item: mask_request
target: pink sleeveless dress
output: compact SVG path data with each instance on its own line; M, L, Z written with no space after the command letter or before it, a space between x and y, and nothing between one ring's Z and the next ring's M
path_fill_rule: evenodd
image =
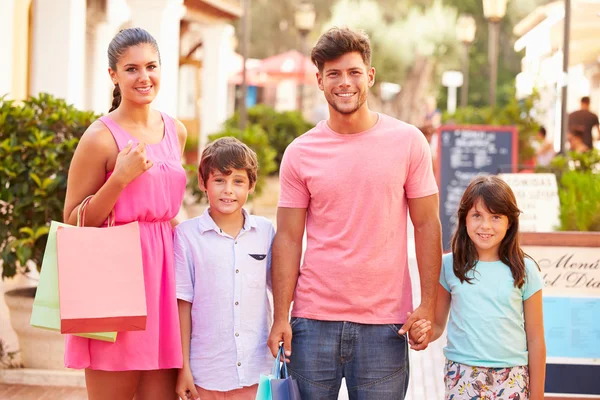
M117 224L124 224L133 221L139 221L141 239L147 308L147 324L146 331L119 332L115 343L107 342L67 335L65 345L65 367L79 369L86 368L109 371L169 369L182 367L182 354L173 262L173 234L170 220L176 217L182 203L187 179L180 158L180 149L174 120L161 112L164 123L164 136L160 143L146 146L147 157L154 162L154 166L138 177L123 190L114 207ZM107 116L99 118L110 130L120 150L131 140L134 146L139 142Z

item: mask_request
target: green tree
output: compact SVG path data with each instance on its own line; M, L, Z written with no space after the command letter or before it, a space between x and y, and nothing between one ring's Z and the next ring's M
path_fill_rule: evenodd
M373 51L372 64L376 68L377 74L376 83L385 81L399 83L402 87L402 91L393 101L392 114L405 121L417 124L422 113L425 96L437 90L437 78L444 67L457 58L455 34L456 12L454 8L444 5L440 0L428 1L403 1L400 5L388 4L389 8L384 9L381 3L373 0L338 0L332 10L332 17L324 27L324 30L331 26L347 26L354 29L362 29L370 36Z

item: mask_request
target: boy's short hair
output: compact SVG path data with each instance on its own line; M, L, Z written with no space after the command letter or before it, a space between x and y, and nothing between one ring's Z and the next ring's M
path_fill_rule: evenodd
M335 60L348 53L357 52L361 55L363 61L369 68L371 64L371 47L369 37L362 31L353 31L347 28L331 28L319 38L318 42L312 50L311 55L311 60L322 74L325 62Z
M206 185L211 172L218 170L223 174L227 175L231 174L233 169L246 170L251 187L256 183L257 177L258 163L256 153L245 144L239 140L233 137L222 137L209 144L203 151L199 165L198 172L199 176Z
M589 96L585 96L581 98L581 102L582 104L586 104L589 105L590 103L590 98Z

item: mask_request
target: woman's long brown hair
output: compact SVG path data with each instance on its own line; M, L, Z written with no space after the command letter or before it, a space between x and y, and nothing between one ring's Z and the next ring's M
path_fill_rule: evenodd
M460 281L470 283L473 278L466 275L474 269L478 259L477 251L467 232L466 223L467 214L476 203L481 200L490 213L504 215L508 217L509 227L500 245L498 251L499 259L510 268L514 281L514 286L519 288L523 286L525 278L525 265L524 258L529 256L524 253L519 244L519 218L520 212L513 192L506 182L495 176L481 176L473 179L462 196L458 212L458 224L451 243L453 256L453 271Z

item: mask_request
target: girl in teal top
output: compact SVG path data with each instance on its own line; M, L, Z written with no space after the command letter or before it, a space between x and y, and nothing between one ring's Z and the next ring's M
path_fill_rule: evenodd
M513 192L503 180L494 176L476 177L466 189L459 206L457 228L452 239L452 253L444 255L440 281L432 340L439 338L448 322L445 374L446 400L472 399L543 400L546 356L543 325L542 300L543 280L536 263L523 252L519 245L518 235L520 214ZM423 323L415 323L414 330L427 329Z

